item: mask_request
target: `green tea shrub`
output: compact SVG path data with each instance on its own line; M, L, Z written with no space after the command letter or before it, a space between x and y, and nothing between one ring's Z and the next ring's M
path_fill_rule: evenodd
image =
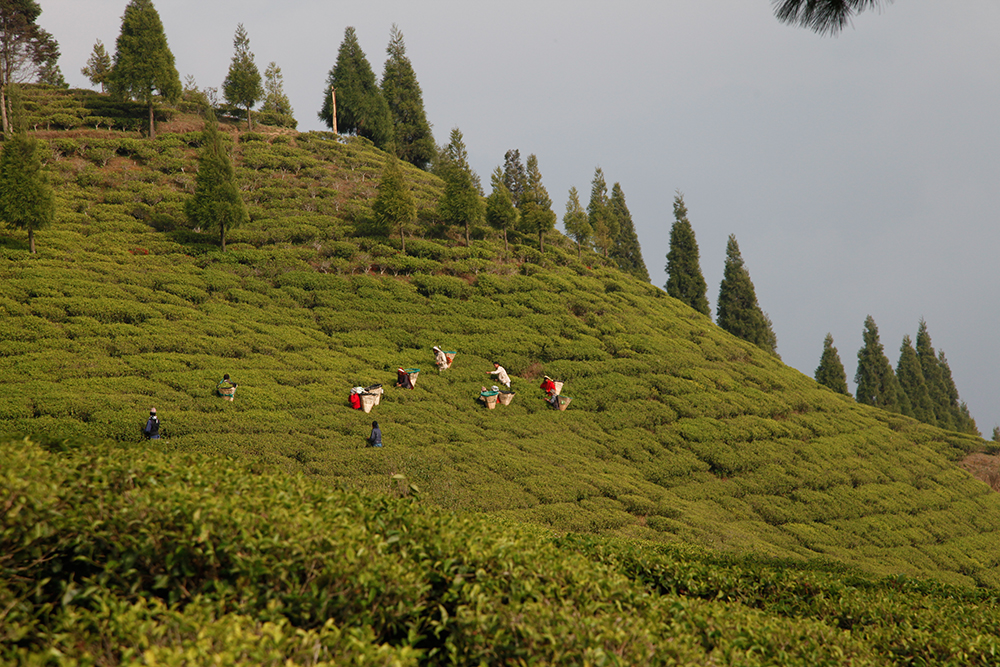
M472 289L464 280L450 276L436 276L419 274L413 276L411 282L420 294L429 297L437 295L453 299L460 299L466 297Z

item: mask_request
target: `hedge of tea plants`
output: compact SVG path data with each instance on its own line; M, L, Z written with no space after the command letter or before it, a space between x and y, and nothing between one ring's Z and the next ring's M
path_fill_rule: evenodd
M616 536L792 559L840 562L880 575L922 576L953 584L995 587L998 583L1000 507L996 495L954 464L984 442L853 403L722 330L656 288L628 277L554 233L544 254L514 233L508 251L496 233L479 227L468 246L432 216L441 181L416 169L405 169L423 213L404 249L398 238L367 237L365 224L385 156L367 142L319 133L229 133L252 221L231 233L224 253L209 230L191 229L182 212L192 192L199 132L170 132L167 126L152 143L130 134L71 132L45 138L48 166L57 187L57 222L37 235L38 255L28 255L26 235L13 231L0 238L0 435L46 439L93 438L134 445L151 406L159 410L165 439L145 445L169 455L210 454L266 470L302 474L335 488L392 493L401 474L418 486L428 504L577 533ZM477 397L492 384L492 361L501 362L513 378L514 402L489 411ZM382 403L369 414L349 408L349 388L376 384L386 389ZM538 387L544 374L565 382L568 410L553 410ZM451 369L440 373L433 367L432 345L459 352ZM213 392L225 372L241 385L232 404ZM398 368L421 368L414 390L393 388ZM383 427L385 448L364 447L373 419Z
M898 578L871 579L849 569L745 557L722 557L701 551L550 532L434 508L408 480L400 479L393 495L337 491L316 478L262 472L246 462L193 453L179 454L69 440L39 443L25 440L0 443L0 505L0 660L6 663L96 665L136 664L383 665L483 664L702 665L995 665L1000 617L996 594Z

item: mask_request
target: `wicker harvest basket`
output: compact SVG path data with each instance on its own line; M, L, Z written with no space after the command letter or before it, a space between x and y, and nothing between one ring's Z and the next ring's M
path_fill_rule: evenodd
M374 406L378 404L378 397L374 394L365 392L360 394L361 407L365 413L369 413Z
M497 402L498 392L490 391L488 392L483 392L480 394L480 398L486 405L490 410L495 409Z
M509 405L511 402L515 394L514 392L506 391L501 391L498 395L498 401L503 405Z
M558 398L558 403L559 403L558 407L560 411L565 411L568 406L573 399L571 397L559 395Z
M381 384L373 385L365 388L365 392L369 393L375 396L375 401L374 405L379 405L383 394L383 388Z

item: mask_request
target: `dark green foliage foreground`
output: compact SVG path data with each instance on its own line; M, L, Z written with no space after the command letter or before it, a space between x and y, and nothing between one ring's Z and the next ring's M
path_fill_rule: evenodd
M405 481L398 479L397 499L338 491L298 476L264 474L211 457L61 442L45 449L29 441L0 442L0 507L0 661L39 664L60 657L59 664L172 664L345 665L494 664L843 665L992 665L999 647L1000 606L995 592L978 592L898 578L868 579L851 572L756 558L722 558L699 551L577 536L557 537L539 529L441 512L415 499Z

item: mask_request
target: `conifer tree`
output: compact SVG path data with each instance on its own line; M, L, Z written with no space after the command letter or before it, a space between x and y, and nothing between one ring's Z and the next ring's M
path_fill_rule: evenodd
M268 115L268 121L280 127L289 127L293 128L297 126L297 122L294 118L294 111L286 94L283 87L283 76L280 67L272 60L266 68L264 76L264 96L261 108L262 114Z
M430 125L426 118L421 89L410 61L406 55L403 35L393 23L387 50L388 57L385 63L381 86L382 93L387 102L393 122L396 152L400 158L422 169L428 169L435 153L435 147Z
M818 383L842 394L850 395L845 371L837 350L834 346L832 334L828 333L824 341L824 346L819 365L816 369L814 377Z
M650 278L641 253L641 249L630 212L627 206L621 185L617 182L613 185L609 202L609 213L616 221L618 232L611 252L611 256L621 270L632 275L641 280L649 282Z
M676 192L673 206L675 220L671 228L669 250L667 256L666 270L668 278L665 288L669 295L680 300L704 315L711 316L707 297L707 286L700 268L699 250L693 229L687 217L687 210L681 192Z
M956 430L956 426L951 408L949 392L935 351L925 321L921 318L916 339L916 353L920 362L921 368L934 410L937 426L950 430Z
M552 202L543 184L537 158L534 154L530 154L526 162L526 186L520 209L521 227L530 233L537 233L539 240L540 251L544 253L544 235L555 227L556 216L552 209Z
M373 214L378 231L388 236L395 231L399 231L402 252L405 252L405 232L412 225L416 218L416 208L413 197L405 182L399 161L394 155L389 155L384 167L381 181L378 188L378 193L372 207Z
M155 138L154 105L156 94L172 102L180 98L182 87L174 62L174 57L169 48L160 18L151 0L130 0L123 15L120 33L117 39L113 66L108 81L111 93L117 97L133 99L147 106L149 115L149 138Z
M35 0L0 0L0 120L4 134L10 132L10 103L8 99L9 87L15 84L26 82L34 78L43 79L58 69L59 47L52 35L40 27L36 22L43 10Z
M570 188L563 221L567 233L578 245L578 258L582 260L582 247L589 247L593 232L586 212L580 203L578 190L574 187Z
M248 130L252 130L252 107L264 96L261 75L254 61L254 56L249 47L249 38L242 23L239 23L234 38L234 52L228 72L223 84L223 90L224 98L228 104L246 109L248 125Z
M879 336L878 329L873 317L869 315L866 319L863 337L864 344L858 353L858 366L855 377L857 402L881 408L893 412L901 412L901 407L898 384L889 361L886 357Z
M943 350L938 352L938 364L940 368L948 400L948 406L954 426L954 430L964 433L970 433L978 436L979 432L966 404L960 400L957 388L953 380L953 376Z
M438 206L440 218L446 223L453 225L464 225L466 245L471 245L470 226L481 219L484 207L478 186L478 181L467 161L467 152L461 132L457 127L452 130L449 143L441 153L440 176L445 182L445 189Z
M992 434L992 441L996 442L1000 442L1000 425L996 425L993 429Z
M519 212L514 206L509 191L504 183L504 174L502 168L498 166L491 175L492 192L487 198L485 212L486 221L494 228L502 231L505 245L505 254L509 252L507 231L517 226Z
M761 348L777 356L777 341L770 320L759 306L752 281L743 261L735 236L730 234L727 245L724 276L720 286L717 308L717 324L726 331Z
M599 249L604 257L608 259L610 250L618 233L616 226L617 221L610 213L609 200L605 178L601 168L597 167L592 181L591 194L587 209L589 222L593 230L595 246Z
M336 91L336 126L339 133L354 134L370 139L380 149L387 150L394 142L392 117L388 105L377 84L375 75L358 41L354 27L348 27L339 49L336 63L329 73L324 94L324 101L318 117L333 129L331 89Z
M98 39L93 47L93 51L85 67L81 69L81 73L89 79L93 85L100 85L102 94L105 90L105 86L111 71L112 61L101 40Z
M248 213L237 186L234 166L225 146L222 134L214 115L210 114L202 134L202 145L199 153L194 195L185 202L185 211L190 221L203 229L219 229L221 251L225 252L227 231L249 221Z
M527 178L524 166L520 158L519 150L515 149L511 149L505 153L504 164L504 183L511 195L512 202L516 208L520 208L521 202L526 186Z
M50 225L55 219L55 195L43 169L37 140L27 134L24 122L24 115L20 99L20 93L15 85L7 89L11 99L11 131L0 152L0 221L11 227L28 231L29 253L35 254L35 231Z
M903 392L908 399L909 406L912 414L907 415L913 417L919 421L932 425L937 424L933 405L921 367L920 362L910 337L905 334L900 350L900 355L896 369L896 377ZM904 406L903 414L907 414Z

